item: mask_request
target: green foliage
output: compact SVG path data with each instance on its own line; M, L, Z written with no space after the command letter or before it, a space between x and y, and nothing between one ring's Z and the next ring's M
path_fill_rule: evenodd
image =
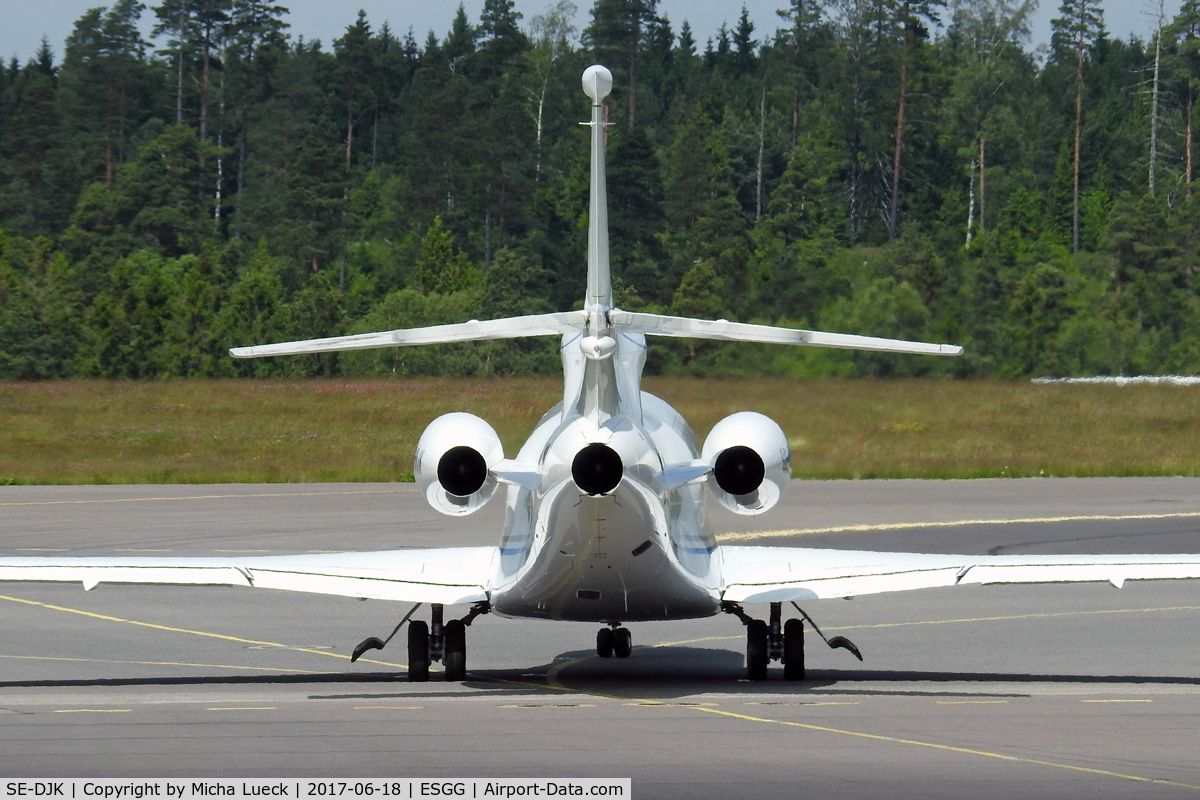
M445 230L439 215L421 241L421 253L417 260L417 269L414 281L415 288L422 293L449 294L462 291L475 282L475 275L467 255L461 250L454 247L453 239L449 231Z
M1192 200L1193 119L1200 80L1200 5L1187 0L1164 34L1156 187L1148 185L1149 111L1128 76L1147 72L1155 51L1142 41L1108 38L1095 3L1063 3L1048 61L1030 49L1028 0L974 0L833 4L820 0L787 2L778 31L743 10L703 45L685 21L676 31L654 0L595 0L578 42L567 0L525 20L511 0L486 0L475 22L460 8L447 35L420 43L360 14L326 47L287 34L286 9L260 0L166 0L153 8L157 51L139 33L145 9L133 0L120 0L78 18L58 66L48 41L29 62L0 70L0 377L30 379L79 375L138 378L360 374L459 375L551 374L559 369L556 341L535 339L300 358L236 361L226 355L231 346L535 313L574 307L584 293L590 156L578 75L588 63L606 63L617 80L608 104L608 201L615 296L621 308L962 343L968 355L952 361L702 342L654 341L646 371L697 374L1016 376L1200 371L1200 199Z
M410 376L425 375L472 375L487 374L486 365L481 359L478 349L467 344L395 348L387 350L369 350L343 354L342 360L348 373L353 374ZM414 288L407 288L389 293L360 320L350 332L355 333L454 323L478 317L479 295L477 291L465 290L448 294L424 293Z
M0 230L0 377L22 379L65 377L71 373L71 365L78 343L77 317L80 303L79 296L73 290L69 267L63 255L52 250L50 241L42 237L33 241L8 239Z

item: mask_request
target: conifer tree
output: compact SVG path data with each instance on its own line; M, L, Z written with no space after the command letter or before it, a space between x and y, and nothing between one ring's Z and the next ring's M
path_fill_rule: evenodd
M1193 172L1193 133L1194 111L1197 89L1200 84L1200 0L1183 0L1178 13L1166 30L1177 40L1178 59L1175 71L1183 85L1184 99L1185 143L1184 149L1185 163L1185 183L1190 197Z
M753 74L757 66L757 56L756 49L759 42L752 38L755 27L750 19L747 7L743 5L733 37L734 52L732 63L734 77L740 78L748 77Z
M613 69L618 90L624 90L628 106L628 128L634 129L637 116L638 69L642 48L642 39L646 27L653 18L657 7L657 0L595 0L592 10L592 22L583 32L583 44L591 50L596 61Z
M34 59L21 70L12 85L13 111L0 137L0 224L15 232L31 234L48 232L44 213L49 200L46 182L52 146L60 129L60 116L56 101L57 87L57 73L48 41L44 38Z
M515 11L513 0L485 0L478 30L481 42L480 52L487 64L489 78L493 80L497 79L508 62L529 46L529 40L518 24L523 15Z
M894 240L898 234L901 174L901 160L905 127L905 115L909 89L909 72L915 48L929 35L928 24L938 24L937 8L944 6L944 0L900 0L896 5L892 21L900 35L899 74L900 79L895 134L895 143L890 185L891 196L888 208L888 240Z
M230 95L237 98L237 160L236 187L237 207L241 207L241 194L245 185L246 165L248 150L250 117L253 107L265 99L273 51L276 58L286 51L285 31L289 24L282 18L288 9L260 0L234 0L230 12L230 19L226 33L225 68L228 74Z
M810 82L810 73L815 59L816 29L822 18L825 0L790 0L788 8L777 11L778 16L790 25L783 32L783 37L780 42L785 48L789 57L787 64L790 81L792 85L791 98L791 147L795 148L799 136L800 110L803 85Z
M356 22L348 28L343 36L335 41L336 72L340 89L337 96L344 108L342 116L345 133L345 163L347 174L351 170L356 126L364 114L375 106L377 99L377 48L365 12L360 10Z
M1090 48L1104 35L1103 13L1095 0L1063 0L1059 12L1062 16L1053 20L1052 45L1059 54L1070 52L1076 65L1075 78L1075 109L1073 185L1072 251L1077 254L1079 250L1080 189L1079 182L1085 58Z

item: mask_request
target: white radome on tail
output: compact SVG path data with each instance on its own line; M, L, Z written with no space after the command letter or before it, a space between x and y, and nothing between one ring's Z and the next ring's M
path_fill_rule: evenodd
M612 75L603 66L591 66L583 75L583 89L591 102L591 169L587 287L583 310L236 348L230 354L244 358L537 336L560 335L564 380L563 400L544 415L519 453L507 459L492 426L471 414L449 414L432 421L419 442L413 473L431 507L455 517L478 510L503 485L507 510L498 547L238 558L0 558L0 580L81 581L87 590L102 582L221 584L398 600L432 605L432 623L408 622L410 679L425 680L431 660L444 662L447 680L465 677L465 626L479 613L603 623L596 640L599 656L628 656L632 644L623 622L702 617L728 611L747 624L747 668L751 679L766 678L769 661L783 659L785 678L804 677L802 621L781 622L782 603L972 583L1091 581L1200 577L1200 556L967 556L718 545L704 513L705 490L734 514L759 514L776 505L790 478L790 451L780 426L761 414L741 412L718 422L701 447L685 420L665 402L639 388L649 335L952 356L963 351L954 346L623 311L614 307L608 249L603 102L612 89ZM741 603L769 603L771 624L748 616ZM445 605L475 604L464 619L443 621ZM383 646L387 641L369 638L354 653ZM859 653L852 643L836 636L827 643Z

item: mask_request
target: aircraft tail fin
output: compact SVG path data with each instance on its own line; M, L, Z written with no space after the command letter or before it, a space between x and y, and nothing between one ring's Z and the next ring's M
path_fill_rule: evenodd
M628 332L672 337L754 342L930 355L956 356L962 354L962 347L953 345L916 342L874 337L785 328L720 320L707 320L614 310L609 315L610 325Z
M582 80L584 92L592 99L591 122L583 124L591 127L591 165L589 215L587 294L584 307L590 310L598 307L605 312L613 307L613 301L609 254L605 158L606 140L603 116L603 100L612 90L612 74L603 66L593 65L584 72Z

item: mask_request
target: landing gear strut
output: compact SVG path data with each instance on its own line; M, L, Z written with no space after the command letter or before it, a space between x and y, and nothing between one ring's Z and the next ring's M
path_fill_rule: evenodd
M632 638L631 633L619 623L610 623L610 627L600 629L597 634L596 645L597 656L604 658L609 658L615 654L618 658L627 658L632 652Z
M351 661L355 661L366 651L372 649L382 649L407 621L409 680L413 682L428 682L431 663L442 662L444 666L444 680L449 681L460 681L466 678L465 657L466 653L465 630L477 616L490 612L490 604L485 601L474 605L464 618L444 622L444 605L431 603L431 623L410 619L421 604L414 606L384 641L371 636L355 648Z
M783 663L785 680L793 681L805 679L804 622L800 619L790 619L781 626L782 602L770 603L769 622L752 618L737 603L727 602L722 604L722 610L738 617L746 627L747 635L746 661L748 678L753 681L766 680L770 661L779 661ZM862 657L857 647L849 640L841 636L826 638L809 616L793 602L797 610L830 647L847 649L861 661Z

